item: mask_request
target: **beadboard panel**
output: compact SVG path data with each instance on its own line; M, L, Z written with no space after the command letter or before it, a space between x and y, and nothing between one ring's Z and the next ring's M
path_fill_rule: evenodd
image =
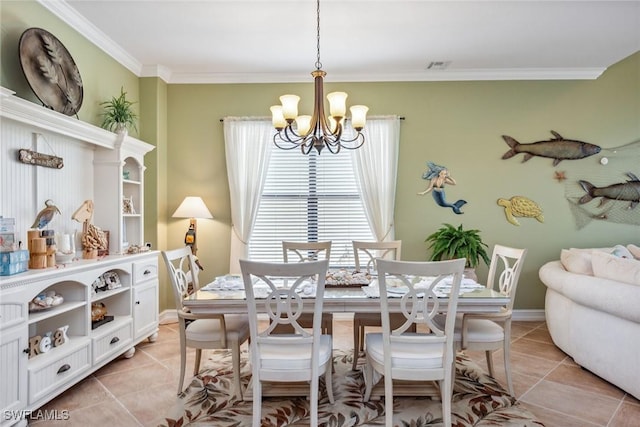
M70 218L85 199L94 199L93 188L93 164L94 150L92 146L74 138L40 129L36 129L32 126L2 117L0 123L0 192L0 215L16 219L16 235L26 249L26 232L32 225L39 211L45 207L44 201L51 199L62 213L54 217L47 227L61 233L70 233L82 230L82 225ZM62 158L65 166L61 169L25 164L18 160L18 149L30 149L41 153L54 155Z

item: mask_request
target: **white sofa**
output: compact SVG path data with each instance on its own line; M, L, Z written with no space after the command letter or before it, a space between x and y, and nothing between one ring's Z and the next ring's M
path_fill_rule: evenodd
M539 277L547 287L545 305L545 312L548 329L555 345L573 358L576 363L639 399L640 395L640 261L629 259L622 261L602 250L585 251L573 256L563 249L562 260L548 262L539 269ZM616 279L616 275L621 276L623 281Z

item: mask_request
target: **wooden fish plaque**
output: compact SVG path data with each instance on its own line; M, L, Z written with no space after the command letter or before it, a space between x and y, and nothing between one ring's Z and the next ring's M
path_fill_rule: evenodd
M60 169L64 166L62 158L56 156L40 153L31 150L23 149L19 149L18 152L18 157L21 162L28 164L53 168Z

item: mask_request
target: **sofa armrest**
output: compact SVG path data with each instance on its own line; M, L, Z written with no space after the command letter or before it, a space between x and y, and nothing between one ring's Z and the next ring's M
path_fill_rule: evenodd
M551 261L542 266L539 271L539 276L542 282L548 287L581 305L605 312L615 316L635 322L640 324L640 286L597 277L572 273L565 270L559 261Z

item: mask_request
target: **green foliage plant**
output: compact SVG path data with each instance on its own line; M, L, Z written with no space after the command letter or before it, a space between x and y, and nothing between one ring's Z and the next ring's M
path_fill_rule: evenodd
M485 249L487 246L482 240L478 230L464 230L461 223L457 228L450 224L443 224L443 226L435 232L428 236L425 242L429 243L429 248L433 250L430 260L435 261L460 258L466 258L467 262L465 267L476 268L481 259L488 267L490 260Z
M101 102L100 105L104 107L103 120L101 127L113 132L118 130L123 127L127 129L134 129L137 133L137 128L136 124L137 116L131 107L136 103L126 99L126 93L121 86L121 95L114 97L109 101Z

